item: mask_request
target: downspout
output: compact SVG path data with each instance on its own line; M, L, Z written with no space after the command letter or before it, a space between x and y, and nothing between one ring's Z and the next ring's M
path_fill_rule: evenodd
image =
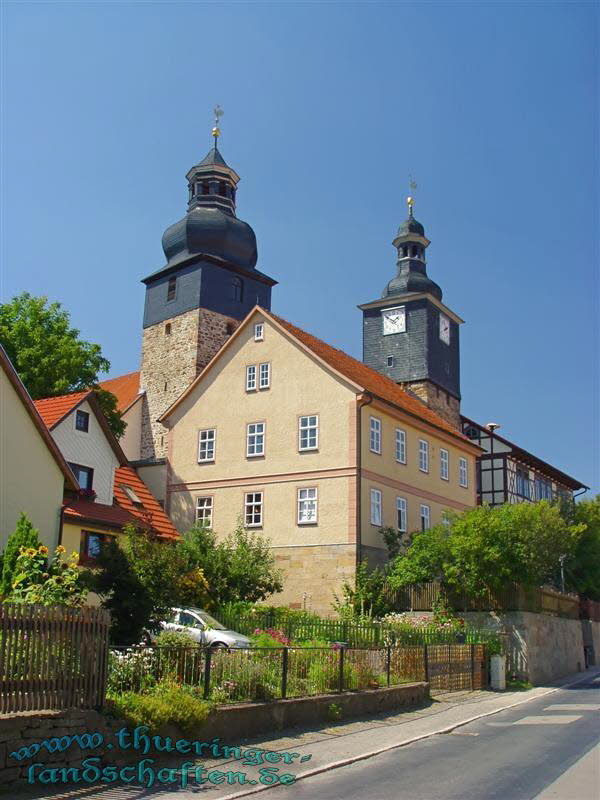
M583 495L584 494L588 491L589 487L583 487L583 489L579 492L573 495L573 500L574 500L578 497Z
M63 501L60 509L59 520L59 524L58 541L57 546L62 545L63 529L64 517L65 506Z
M366 392L357 398L356 440L357 449L356 456L357 478L357 515L356 538L356 569L362 561L362 549L361 532L362 514L361 503L362 493L361 462L362 447L361 414L362 408L373 402L373 395Z

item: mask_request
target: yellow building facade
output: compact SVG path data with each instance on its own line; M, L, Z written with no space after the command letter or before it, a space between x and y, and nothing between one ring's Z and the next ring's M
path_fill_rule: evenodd
M401 516L406 533L422 529L423 506L427 506L427 527L439 523L447 510L461 510L475 505L474 464L478 449L450 425L387 378L257 306L189 388L159 420L168 427L167 510L178 531L184 532L198 521L210 526L220 535L226 535L241 523L267 537L285 577L284 591L271 602L328 613L345 580L353 581L357 563L365 558L374 563L385 561L387 553L380 530L384 526L398 527ZM447 453L447 478L440 472L440 451ZM427 442L428 462L424 464L422 442ZM399 498L406 504L399 511Z

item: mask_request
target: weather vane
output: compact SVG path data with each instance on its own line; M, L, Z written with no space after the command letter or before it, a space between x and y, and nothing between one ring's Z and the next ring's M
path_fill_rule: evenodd
M407 202L409 209L409 213L411 217L413 213L414 199L414 195L417 188L417 184L413 179L412 175L409 175L409 189L410 193L407 198Z
M217 143L217 140L221 133L219 125L220 124L220 120L224 113L221 107L217 104L214 109L214 126L212 130L212 134L215 139L215 148Z

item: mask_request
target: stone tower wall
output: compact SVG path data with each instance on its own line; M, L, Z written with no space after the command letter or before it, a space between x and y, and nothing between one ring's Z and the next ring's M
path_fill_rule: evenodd
M141 459L156 459L165 458L167 454L167 429L156 420L181 394L195 378L239 325L239 321L216 312L201 308L194 309L146 328L143 332L140 386L146 390L142 414Z
M438 387L433 383L429 381L421 381L419 382L409 382L400 384L402 388L411 392L435 412L458 430L461 431L460 406L460 401L455 397L443 389Z

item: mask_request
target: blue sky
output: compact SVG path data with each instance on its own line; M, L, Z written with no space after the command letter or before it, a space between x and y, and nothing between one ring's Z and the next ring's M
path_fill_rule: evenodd
M211 108L219 102L225 110L221 151L241 176L237 214L252 225L258 237L259 268L280 280L273 297L274 311L360 358L361 317L356 305L376 298L395 271L394 234L404 216L409 172L419 182L415 212L431 241L427 271L444 289L444 301L466 321L461 337L463 412L482 422L500 421L502 434L598 490L598 79L597 6L592 3L32 3L4 1L2 12L2 299L24 290L62 301L85 338L100 343L115 375L139 367L144 276L162 265L161 232L186 211L186 170L210 148Z

